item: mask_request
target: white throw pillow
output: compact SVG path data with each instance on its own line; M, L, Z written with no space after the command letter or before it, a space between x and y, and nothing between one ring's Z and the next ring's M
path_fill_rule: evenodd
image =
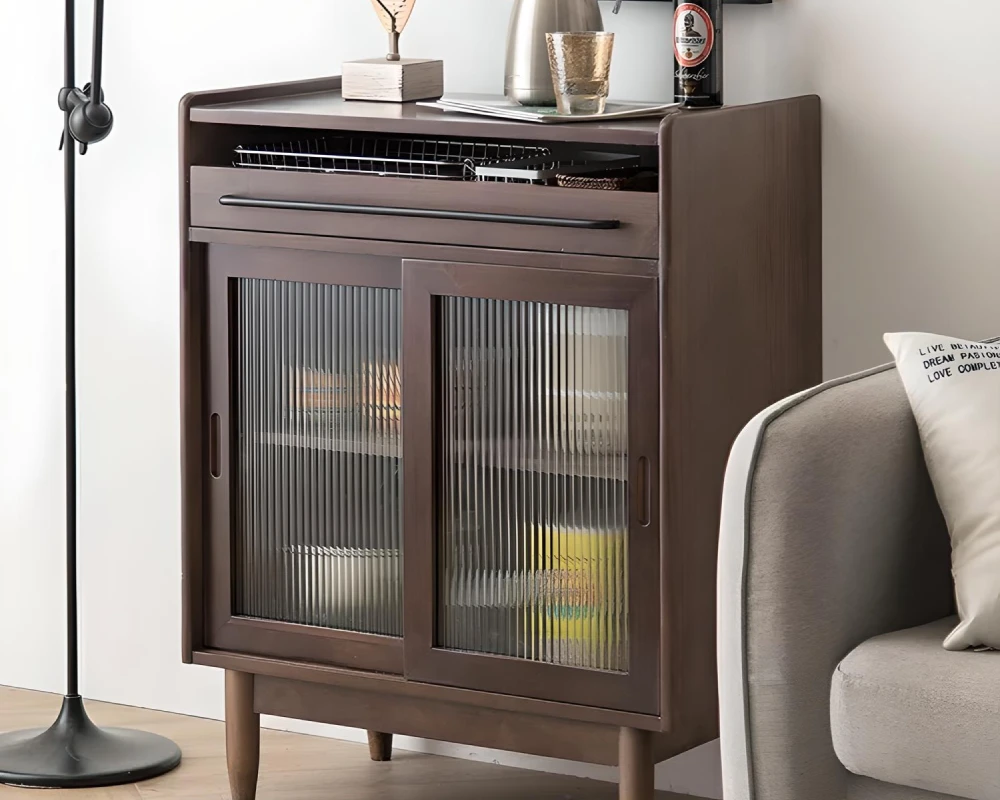
M949 651L982 646L1000 649L1000 343L985 344L925 333L894 333L885 335L885 342L893 354L917 422L927 466L952 540L952 564L960 623L943 643Z

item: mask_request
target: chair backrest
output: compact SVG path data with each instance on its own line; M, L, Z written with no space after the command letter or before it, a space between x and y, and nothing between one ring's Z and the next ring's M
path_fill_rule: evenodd
M844 800L847 777L832 748L829 712L830 679L837 664L858 644L875 635L928 622L953 613L949 539L927 472L910 407L895 369L886 367L822 385L780 403L758 416L736 441L727 472L720 546L719 601L719 656L726 800Z

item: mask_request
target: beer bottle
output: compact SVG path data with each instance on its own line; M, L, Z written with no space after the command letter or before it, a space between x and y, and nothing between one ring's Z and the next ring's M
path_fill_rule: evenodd
M674 29L673 33L675 70L675 100L684 107L695 108L717 107L723 105L722 0L675 0Z

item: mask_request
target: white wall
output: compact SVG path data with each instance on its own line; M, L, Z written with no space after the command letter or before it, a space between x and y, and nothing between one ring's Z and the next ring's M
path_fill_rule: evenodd
M80 323L82 485L81 516L85 694L92 697L209 716L221 716L221 675L180 664L176 182L176 103L184 91L335 73L341 60L380 52L385 44L366 0L173 0L163 3L109 1L106 87L118 119L114 136L81 162ZM800 92L818 92L825 100L826 350L828 375L838 374L885 360L879 336L886 329L923 328L970 337L1000 333L997 189L1000 185L1000 116L998 104L1000 5L974 0L779 0L773 8L733 8L726 24L728 101L742 102ZM61 123L54 96L62 81L60 3L0 3L0 75L11 75L0 110L4 162L0 182L0 683L49 690L62 688L62 514L60 158L55 150ZM501 86L503 39L511 0L421 0L403 42L407 53L444 57L451 90L495 91ZM620 33L613 88L620 97L661 98L670 93L669 5L628 4L621 18L608 21ZM660 768L661 787L719 797L717 750L710 745ZM613 771L431 744L439 751L611 778ZM89 20L89 2L81 0L81 29Z

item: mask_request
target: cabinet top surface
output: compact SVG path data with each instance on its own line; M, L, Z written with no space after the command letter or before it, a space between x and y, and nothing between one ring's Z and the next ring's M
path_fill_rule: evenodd
M526 123L460 114L446 113L412 103L387 103L343 100L339 90L339 77L279 86L254 87L194 95L189 98L190 120L195 122L340 130L355 130L437 136L452 136L492 138L510 138L655 146L658 142L661 119L628 120L582 123L569 125Z

